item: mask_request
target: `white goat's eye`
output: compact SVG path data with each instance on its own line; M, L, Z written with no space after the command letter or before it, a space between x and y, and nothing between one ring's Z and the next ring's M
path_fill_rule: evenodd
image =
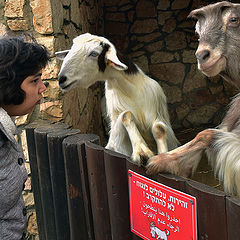
M93 51L88 55L94 57L100 56L99 55L99 53L95 51Z

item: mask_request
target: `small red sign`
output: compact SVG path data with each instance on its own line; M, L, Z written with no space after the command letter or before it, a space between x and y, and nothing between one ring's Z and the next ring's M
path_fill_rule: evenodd
M131 231L140 237L147 240L159 239L164 240L197 240L196 213L196 198L154 181L136 173L130 170L129 171L129 193L130 207Z

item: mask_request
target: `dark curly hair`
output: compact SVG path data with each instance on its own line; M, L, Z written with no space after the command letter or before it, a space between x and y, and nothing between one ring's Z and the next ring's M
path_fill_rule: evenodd
M20 86L26 77L30 76L35 74L43 68L44 68L50 59L49 53L45 47L39 44L32 38L30 42L26 40L24 36L14 37L5 36L0 39L0 105L20 104L24 101L25 93Z

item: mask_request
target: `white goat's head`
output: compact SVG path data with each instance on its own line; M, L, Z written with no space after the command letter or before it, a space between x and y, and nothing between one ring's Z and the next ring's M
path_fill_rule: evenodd
M117 52L114 46L110 41L105 38L86 33L77 37L73 40L73 44L70 50L60 51L62 52L56 52L56 57L61 60L63 60L62 66L60 72L58 76L59 82L60 89L68 91L77 85L82 88L87 88L96 82L100 80L104 80L104 74L105 70L108 66L113 68L117 70L127 70L128 68L125 64L120 61L117 55Z

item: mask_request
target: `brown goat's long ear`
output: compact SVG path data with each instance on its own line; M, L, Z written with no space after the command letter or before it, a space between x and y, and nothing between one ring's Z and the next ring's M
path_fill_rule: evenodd
M63 50L65 51L61 51L55 52L55 54L56 58L60 60L63 60L70 50Z
M191 18L196 19L198 20L200 17L204 15L204 8L206 7L201 7L203 8L196 9L190 12L190 13L187 17L187 18Z
M187 18L191 18L198 19L198 13L197 15L198 9L195 10L191 11L190 13L187 17Z
M220 9L224 7L230 7L234 6L234 4L230 2L226 1L222 1L217 3L207 5L203 7L196 9L190 12L190 15L189 13L188 18L192 18L199 19L200 16L203 16L207 9L209 10L211 9L218 8Z
M240 10L240 3L237 3L233 4L238 10L239 12Z

